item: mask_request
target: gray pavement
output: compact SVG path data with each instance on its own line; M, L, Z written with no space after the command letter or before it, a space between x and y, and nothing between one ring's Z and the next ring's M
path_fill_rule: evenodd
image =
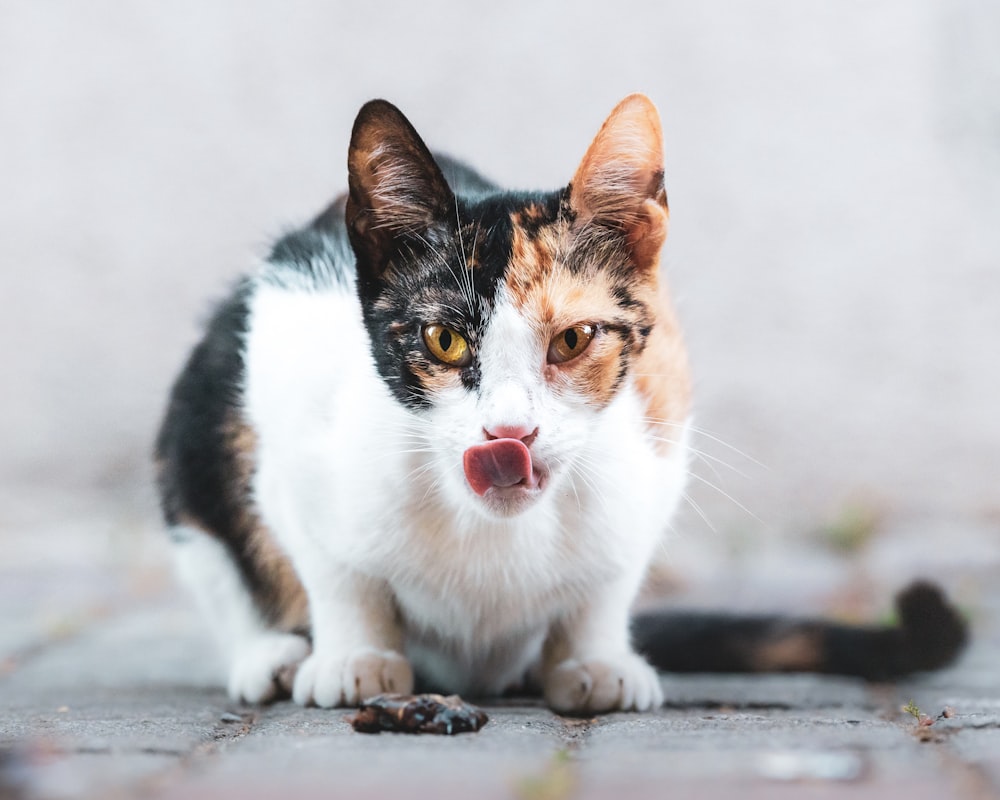
M490 721L480 733L453 737L353 733L342 710L301 709L287 702L254 709L231 704L223 693L215 650L187 598L177 593L164 569L165 546L152 526L135 533L149 545L123 564L113 538L102 541L96 525L89 541L93 558L74 567L75 583L60 568L17 558L17 546L0 572L0 601L16 613L3 617L0 635L0 798L79 798L466 797L535 800L636 797L828 797L1000 798L1000 584L994 563L949 568L945 559L937 574L971 617L975 643L955 668L888 687L819 676L663 676L667 703L659 712L578 719L557 716L530 698L487 703ZM878 576L878 560L893 560L902 576L915 569L912 543L892 535L892 526L850 558L813 551L813 560L829 559L833 586L808 584L817 569L801 572L795 607L872 619L885 613L892 588ZM722 564L713 583L675 588L673 601L698 606L706 595L726 598L726 584L757 608L786 609L797 559L790 553L783 565ZM900 708L911 700L930 717L950 707L955 715L923 728ZM22 552L38 534L20 540Z

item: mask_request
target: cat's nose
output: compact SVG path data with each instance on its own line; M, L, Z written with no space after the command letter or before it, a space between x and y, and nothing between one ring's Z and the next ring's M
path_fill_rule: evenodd
M537 426L532 428L528 426L518 425L511 426L503 425L493 425L495 426L484 427L483 431L486 441L492 441L498 439L514 439L519 440L529 447L537 437L539 430Z

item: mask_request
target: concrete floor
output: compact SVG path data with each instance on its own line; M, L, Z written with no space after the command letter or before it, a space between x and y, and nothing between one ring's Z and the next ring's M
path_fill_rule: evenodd
M162 567L165 546L154 531L133 531L148 547L124 557L114 538L97 528L48 532L46 546L64 554L40 567L34 553L40 532L14 539L0 568L0 601L7 612L0 621L0 796L3 800L100 798L469 797L550 800L620 797L776 797L791 796L953 798L1000 798L1000 591L995 563L952 565L942 556L934 572L972 621L973 644L955 668L894 685L869 685L853 679L811 676L663 676L667 704L654 714L609 714L592 719L561 718L530 699L487 704L490 721L479 733L450 737L353 733L342 710L303 709L286 702L260 709L232 705L224 694L218 656L187 599L176 593ZM774 610L792 607L849 618L874 620L884 616L902 576L924 570L907 538L885 530L848 557L813 551L814 566L803 570L795 554L763 562L744 561L719 568L717 581L676 585L669 598L678 604L706 605L706 598ZM933 717L949 706L955 714L923 731L901 708L910 701ZM972 559L974 531L937 546L939 555L963 546ZM811 581L822 559L837 577L830 587ZM896 565L897 575L884 576L878 563L885 558ZM92 555L83 563L74 547Z

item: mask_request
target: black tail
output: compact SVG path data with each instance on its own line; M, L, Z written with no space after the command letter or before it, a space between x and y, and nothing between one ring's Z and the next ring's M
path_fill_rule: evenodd
M783 672L796 671L857 676L872 681L886 681L916 672L941 668L953 662L967 643L968 633L965 621L936 585L922 581L910 585L896 596L897 626L851 626L824 621L775 616L736 616L710 613L652 612L636 615L632 627L634 645L655 667L668 672Z

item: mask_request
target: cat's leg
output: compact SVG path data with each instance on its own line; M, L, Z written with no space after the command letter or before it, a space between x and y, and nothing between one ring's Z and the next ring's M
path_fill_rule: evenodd
M403 632L391 590L384 582L360 574L340 565L331 564L318 555L298 567L309 598L314 651L299 667L294 683L293 698L298 704L325 707L358 705L363 699L385 692L410 693L413 689L413 674L409 663L402 654Z
M606 587L597 593L574 614L562 619L552 626L543 650L542 683L545 699L554 710L571 713L596 713L617 710L643 711L658 707L663 701L662 687L656 671L632 649L629 640L629 611L634 595L634 582L630 580Z
M287 695L291 690L291 680L296 668L310 652L309 642L302 636L272 629L263 621L229 552L217 538L193 527L179 526L171 530L179 576L193 593L200 608L223 647L228 663L228 693L235 702L262 703Z

